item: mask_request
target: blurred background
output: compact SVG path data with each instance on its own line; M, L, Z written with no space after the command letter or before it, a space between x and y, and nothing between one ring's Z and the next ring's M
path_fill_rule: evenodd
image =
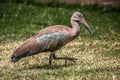
M0 80L120 80L120 0L0 0ZM18 46L20 46L24 41L25 40L34 35L39 31L42 29L52 25L65 25L69 27L71 27L71 25L70 21L71 15L76 11L78 11L82 13L87 21L92 30L94 34L93 36L89 36L89 34L87 30L80 23L81 29L81 31L79 35L76 39L69 43L63 48L57 51L56 50L56 55L59 56L65 56L74 57L78 59L75 63L68 62L68 66L66 67L64 66L64 62L63 60L57 61L53 61L53 63L54 69L52 70L47 69L48 63L48 59L49 53L40 54L28 57L22 59L16 63L16 67L12 64L10 59L12 54Z
M1 0L0 2L10 2L8 1L13 2L15 1L20 2L33 2L31 1L40 2L48 2L46 3L53 2L63 3L72 4L77 4L75 3L79 4L77 3L84 4L96 4L109 5L119 5L120 4L120 0Z

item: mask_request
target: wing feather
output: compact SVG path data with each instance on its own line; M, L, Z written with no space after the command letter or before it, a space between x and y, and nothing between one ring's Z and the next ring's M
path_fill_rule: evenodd
M66 42L65 42L69 34L71 28L64 26L60 26L60 25L58 26L54 26L46 28L37 33L36 35L28 39L21 45L19 45L21 46L17 48L14 53L15 56L26 53L26 52L30 52L29 55L35 54L41 52L54 51L58 49L63 46Z

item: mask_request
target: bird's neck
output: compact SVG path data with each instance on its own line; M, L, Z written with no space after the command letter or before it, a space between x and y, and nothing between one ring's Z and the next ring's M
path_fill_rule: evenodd
M72 33L74 36L78 36L78 35L80 32L80 28L79 24L75 21L71 20L72 29Z

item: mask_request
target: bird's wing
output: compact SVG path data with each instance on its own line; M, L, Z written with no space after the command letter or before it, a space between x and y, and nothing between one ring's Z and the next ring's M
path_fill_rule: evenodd
M57 27L52 27L46 28L42 30L36 35L28 39L19 47L18 47L14 53L15 56L21 56L22 54L22 57L38 53L39 52L43 52L50 51L54 50L53 51L58 49L59 48L64 45L68 35L69 35L68 30L70 29L65 27L61 27L55 26Z
M37 50L39 46L40 45L36 42L35 38L31 37L32 38L27 39L24 43L17 48L14 53L15 56L19 56L23 55L24 56L22 57L27 56L31 54L35 53L39 50Z
M54 51L58 49L64 45L67 39L67 36L70 34L66 31L57 31L59 32L50 33L52 34L47 34L40 36L36 38L37 43L40 44L40 48L39 46L40 49L39 50L44 52L49 51Z

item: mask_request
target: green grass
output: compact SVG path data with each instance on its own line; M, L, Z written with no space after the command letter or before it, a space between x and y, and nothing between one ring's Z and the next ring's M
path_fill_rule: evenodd
M75 5L58 4L52 3L51 4L33 3L25 4L27 3L0 3L0 80L119 80L120 78L120 22L120 7L116 6L115 7L107 6L100 6L96 5L86 6L80 6L79 4ZM56 55L59 56L65 56L74 57L78 59L77 62L73 63L74 62L68 62L68 66L66 68L64 65L64 60L54 61L53 62L54 69L52 70L47 69L49 53L43 53L29 57L24 58L19 61L14 67L13 63L10 60L11 55L18 46L26 39L32 36L38 32L40 30L48 26L57 24L70 26L70 18L73 12L76 12L74 11L79 11L84 14L84 16L87 21L92 29L94 33L95 34L91 37L85 28L81 25L81 32L79 36L73 41L68 44L63 48L57 51L56 50Z

